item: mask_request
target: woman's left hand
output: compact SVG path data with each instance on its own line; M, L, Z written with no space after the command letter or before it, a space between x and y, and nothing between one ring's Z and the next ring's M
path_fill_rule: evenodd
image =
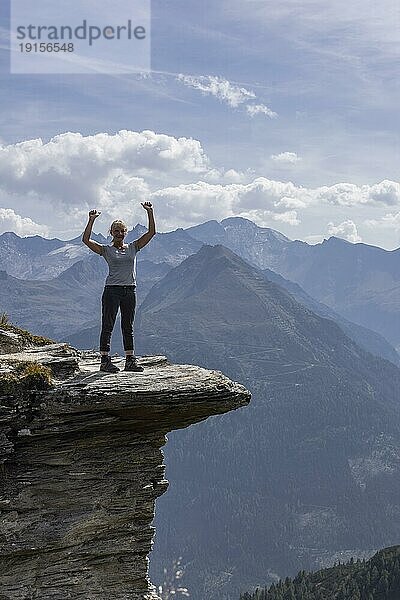
M149 211L153 209L151 202L145 201L147 202L141 203L141 204L146 211Z

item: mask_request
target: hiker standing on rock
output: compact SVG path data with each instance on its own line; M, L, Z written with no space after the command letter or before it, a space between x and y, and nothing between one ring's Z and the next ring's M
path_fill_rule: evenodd
M143 367L137 364L134 348L133 326L136 303L136 253L152 239L156 232L152 204L148 202L140 203L147 212L148 218L148 231L136 240L128 244L124 244L124 239L127 233L127 226L122 220L114 220L110 227L110 233L113 238L111 244L107 245L100 244L90 238L94 221L101 213L96 210L89 211L89 219L82 237L83 243L96 253L102 256L108 264L109 270L102 296L102 326L100 338L100 347L101 361L100 370L112 373L119 372L119 368L111 362L110 351L110 340L119 308L121 313L121 326L126 357L124 371L143 371Z

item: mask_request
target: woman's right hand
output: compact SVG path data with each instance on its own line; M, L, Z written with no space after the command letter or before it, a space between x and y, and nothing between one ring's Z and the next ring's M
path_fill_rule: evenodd
M96 209L89 211L89 219L94 220L101 214L101 211L97 211Z

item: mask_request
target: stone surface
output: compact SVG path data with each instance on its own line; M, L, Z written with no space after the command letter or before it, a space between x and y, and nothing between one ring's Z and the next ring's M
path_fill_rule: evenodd
M32 391L19 397L9 396L0 399L0 600L54 599L119 600L155 600L159 597L148 579L148 556L152 546L155 499L167 490L161 448L166 441L167 432L246 405L251 395L242 385L231 381L218 371L205 370L194 365L173 365L163 356L141 357L138 362L145 368L142 373L122 372L111 374L99 372L99 354L92 352L79 352L62 343L40 348L29 348L20 353L0 354L0 371L9 371L17 361L35 360L51 368L55 385L47 391ZM114 363L123 368L123 359L114 359Z
M22 351L23 345L21 338L18 334L2 329L0 329L0 346L4 352L12 353Z

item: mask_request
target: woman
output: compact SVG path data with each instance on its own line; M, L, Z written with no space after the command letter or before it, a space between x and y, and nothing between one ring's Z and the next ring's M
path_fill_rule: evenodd
M145 201L142 205L147 212L148 218L148 231L138 239L128 244L124 244L124 239L127 233L127 227L123 221L117 220L111 224L110 231L113 238L111 245L103 245L98 243L90 238L94 221L101 213L96 210L89 211L89 219L83 235L82 241L94 252L102 256L107 261L109 268L102 297L102 326L100 338L100 347L101 361L100 370L112 373L118 372L120 369L112 363L109 353L111 336L119 307L121 312L121 324L124 348L126 356L124 371L143 371L143 367L137 364L134 352L133 335L133 325L136 302L136 253L147 244L156 233L152 204Z

